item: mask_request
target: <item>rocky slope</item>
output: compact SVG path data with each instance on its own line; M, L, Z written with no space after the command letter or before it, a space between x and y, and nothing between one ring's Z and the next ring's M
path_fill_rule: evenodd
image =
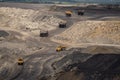
M89 43L104 44L120 44L120 21L82 21L80 22L79 22L75 24L67 30L60 34L53 37L53 41L59 42L64 43L62 42L69 44L74 44L78 45L77 44L85 43Z

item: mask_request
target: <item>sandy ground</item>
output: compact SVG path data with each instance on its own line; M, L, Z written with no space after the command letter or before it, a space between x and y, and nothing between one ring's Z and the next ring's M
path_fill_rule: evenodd
M57 41L63 43L67 43L71 45L76 45L74 44L78 45L82 43L91 43L95 44L93 43L98 44L119 44L120 42L120 21L83 21L76 23L71 27L62 33L52 38L57 40L55 40L55 41L59 40Z
M50 8L54 6L41 4L42 5L36 4L14 3L0 3L0 56L0 80L42 80L41 77L52 76L52 80L56 80L55 75L55 74L60 72L65 67L71 64L73 64L80 61L85 61L91 57L94 54L102 53L103 54L110 53L119 54L119 30L119 20L120 12L115 10L110 13L107 9L105 14L103 10L86 9L86 12L84 16L80 16L76 15L76 12L74 12L71 18L65 17L64 12L67 9L71 9L62 7L52 9ZM60 45L59 43L64 42L64 45L68 45L69 50L64 51L60 52L56 52L55 50L58 45ZM40 30L47 30L50 32L50 36L46 38L43 38L39 37L39 34ZM63 29L59 29L58 27L58 23L63 20L67 20L68 24L67 23L67 28ZM17 65L17 59L20 57L24 58L25 64L22 66ZM68 44L75 44L73 45L78 48L71 48L74 46L69 46ZM90 43L94 46L92 48L88 42L92 42ZM76 43L81 43L84 45L76 45ZM108 43L107 45L108 47L102 45L106 44L104 43ZM55 42L54 42L49 39L53 38ZM100 47L93 45L97 45L99 43ZM111 22L111 26L105 26L110 24ZM58 36L59 40L55 38ZM77 52L73 51L78 51L78 54ZM103 20L105 21L100 21ZM106 21L108 22L103 22ZM88 44L83 44L86 43Z
M59 18L57 18L54 14L49 11L49 7L46 8L46 7L38 9L38 10L32 8L30 8L31 3L28 8L30 9L23 8L23 6L19 7L4 7L6 6L0 7L0 35L0 59L0 79L7 80L15 80L28 79L35 80L39 77L43 75L47 75L50 73L54 73L51 66L50 66L54 61L59 59L63 57L65 54L58 55L54 53L55 51L56 43L55 43L48 41L50 39L45 38L41 38L39 37L40 31L46 30L50 31L49 32L54 30L58 27L58 23L63 20ZM17 65L17 59L19 58L21 57L23 58L25 62L24 66L21 66ZM26 5L27 4L23 5L26 6ZM42 4L41 7L43 7ZM45 71L48 70L48 72ZM4 64L3 62L4 60ZM31 75L31 79L30 77Z
M58 23L64 20L61 20L63 19L58 18L52 13L49 11L49 7L46 7L41 5L40 10L30 9L32 8L28 9L24 9L20 8L24 6L22 6L18 8L17 9L14 5L14 7L0 7L0 29L4 31L8 32L9 35L5 37L1 35L0 39L1 41L1 47L6 47L11 49L12 47L12 49L16 48L17 45L17 48L25 51L27 55L28 54L32 54L31 53L42 48L44 48L44 46L41 47L40 45L35 42L33 41L35 41L39 42L40 40L39 35L41 30L42 31L49 31L54 30L58 27ZM45 7L44 12L43 10ZM31 3L29 6L30 7ZM2 31L1 34L3 33ZM34 37L37 36L36 38ZM31 43L32 45L29 44ZM21 4L23 4L22 2ZM25 3L24 5L26 5ZM42 9L41 7L43 7Z
M15 29L26 30L26 29L33 30L49 30L47 31L52 30L54 30L60 21L62 21L62 20L58 18L51 14L50 14L46 11L41 11L43 10L36 11L31 9L27 9L13 8L5 7L1 7L0 10L0 23L1 27L6 27Z

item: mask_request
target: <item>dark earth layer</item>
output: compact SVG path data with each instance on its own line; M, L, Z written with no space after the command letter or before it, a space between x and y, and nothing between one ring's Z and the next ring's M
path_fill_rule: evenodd
M4 37L9 36L9 33L5 32L7 31L1 30L0 31L0 37Z
M63 71L58 74L55 75L57 76L56 80L120 80L120 63L119 65L120 61L120 54L97 54L95 55L94 55L87 60L83 62L79 61L80 62L69 65L63 69L65 70ZM82 55L80 52L79 55ZM51 78L50 80L52 80Z

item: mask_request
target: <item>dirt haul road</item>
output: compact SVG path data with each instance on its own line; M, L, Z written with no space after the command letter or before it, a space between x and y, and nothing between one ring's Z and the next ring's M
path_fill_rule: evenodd
M0 3L1 4L0 13L0 25L1 23L0 29L3 31L0 31L1 32L5 31L10 34L5 36L0 37L0 79L3 80L38 80L42 77L46 76L50 76L50 75L54 76L55 73L61 71L62 66L57 66L60 67L55 70L55 67L51 65L54 65L52 64L60 60L67 55L72 54L75 49L72 49L68 51L64 51L59 53L56 53L55 49L58 44L59 43L52 42L50 39L51 37L64 31L70 27L71 27L72 24L77 22L79 21L83 21L91 19L90 16L93 19L101 20L101 18L96 18L103 15L102 19L103 18L107 15L105 13L101 11L103 14L99 13L99 15L94 15L88 12L87 12L85 16L77 16L76 13L73 14L74 16L70 18L66 18L62 10L60 10L60 12L51 10L51 5L41 5L37 4L11 3ZM50 36L47 38L41 38L39 37L39 33L40 29L49 30L50 32ZM68 22L68 27L64 29L58 29L58 23L63 20L67 20ZM25 64L22 66L18 66L17 63L17 59L22 56L25 61ZM119 14L115 15L114 11L113 13L109 13L111 14L107 17L111 16L115 18L113 19L114 18L104 19L107 20L112 20L116 19L116 17L120 16ZM64 66L74 63L68 60L65 63L64 60L60 63ZM87 50L83 50L84 53ZM75 59L75 63L77 60L78 59ZM94 10L90 10L93 12L94 12ZM117 13L120 13L118 10ZM86 46L82 46L82 47L86 47L87 45ZM87 56L86 59L88 59ZM67 46L70 47L72 46Z

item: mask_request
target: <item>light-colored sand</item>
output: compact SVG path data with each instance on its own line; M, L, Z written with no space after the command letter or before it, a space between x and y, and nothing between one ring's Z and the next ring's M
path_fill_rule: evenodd
M71 27L62 33L53 37L52 40L56 42L69 44L70 45L75 44L73 45L77 44L76 45L83 43L88 43L103 44L120 44L120 21L82 21L80 22L79 22L75 24Z
M38 30L44 29L51 30L55 29L59 22L62 21L62 20L56 17L51 14L47 14L49 13L46 11L39 10L35 11L37 10L27 9L14 8L6 7L0 7L0 27L8 27L16 29L23 29L21 30L28 29L34 30L38 29L36 30L40 29Z
M1 40L0 45L1 43L0 48L5 47L12 49L17 48L23 50L27 53L30 54L39 50L41 50L41 45L37 44L38 45L34 44L38 42L35 42L40 40L33 37L34 34L38 36L39 36L40 32L40 30L49 30L47 31L53 30L57 28L59 22L63 21L62 19L58 18L52 14L48 14L49 12L48 10L44 10L44 12L42 9L38 10L28 9L15 8L5 7L0 7L0 30L3 30L9 33L10 35L6 37L0 37L0 42ZM32 41L30 40L33 40L33 44L31 43ZM45 46L42 46L42 50L43 48ZM13 41L13 43L10 42ZM30 42L30 46L29 44Z

